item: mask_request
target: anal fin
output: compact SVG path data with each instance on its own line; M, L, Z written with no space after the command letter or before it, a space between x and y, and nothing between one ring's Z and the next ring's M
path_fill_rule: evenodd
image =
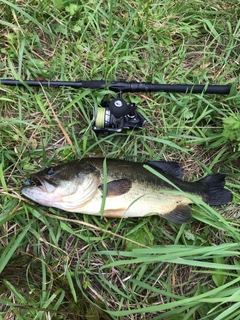
M178 224L182 224L188 222L191 218L192 217L191 208L187 205L178 205L176 208L169 213L162 215L163 219L164 217L165 219Z

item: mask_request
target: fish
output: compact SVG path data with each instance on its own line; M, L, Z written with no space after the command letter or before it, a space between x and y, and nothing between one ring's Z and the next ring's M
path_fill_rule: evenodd
M103 158L83 158L47 168L30 176L31 183L22 187L21 191L22 195L43 206L54 207L69 212L87 214L115 218L144 217L151 215L157 215L178 224L184 224L192 218L191 204L194 202L186 194L195 195L211 206L223 205L232 201L232 192L225 188L225 173L214 173L194 182L189 182L182 179L183 169L180 163L163 161L134 162L117 159Z

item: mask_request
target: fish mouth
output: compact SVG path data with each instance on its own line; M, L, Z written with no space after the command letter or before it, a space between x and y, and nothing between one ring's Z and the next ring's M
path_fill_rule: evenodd
M30 187L35 187L41 190L43 192L48 193L51 191L49 190L50 188L52 192L53 187L55 190L55 186L51 183L48 181L44 179L42 179L36 175L31 175L30 178L31 183ZM48 187L52 186L51 187L51 188Z

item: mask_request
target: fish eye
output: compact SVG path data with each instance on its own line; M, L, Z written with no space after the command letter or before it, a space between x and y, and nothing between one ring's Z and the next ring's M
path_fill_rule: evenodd
M51 175L55 173L54 169L52 168L50 168L49 170L48 168L47 175Z

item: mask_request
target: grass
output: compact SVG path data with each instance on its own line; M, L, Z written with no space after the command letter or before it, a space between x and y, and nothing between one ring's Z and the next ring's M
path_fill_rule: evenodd
M16 319L132 319L209 319L239 319L239 295L240 270L239 249L240 157L239 137L239 31L239 1L235 0L144 1L66 1L62 0L44 1L28 0L24 2L0 0L1 7L0 20L1 47L0 52L0 78L67 80L71 81L95 79L154 82L159 83L232 84L231 95L178 94L168 93L137 93L124 95L126 100L138 103L138 111L149 121L143 130L109 135L98 135L92 130L94 113L104 97L116 95L106 90L76 90L69 88L24 88L1 86L0 109L0 223L1 227L0 246L0 317ZM21 197L19 189L31 173L48 165L89 156L105 156L135 161L155 160L180 161L185 169L185 178L192 181L218 170L227 174L227 186L233 193L232 204L212 209L203 203L193 206L193 220L185 225L179 226L155 217L120 220L77 214L70 214L51 208L40 207Z

